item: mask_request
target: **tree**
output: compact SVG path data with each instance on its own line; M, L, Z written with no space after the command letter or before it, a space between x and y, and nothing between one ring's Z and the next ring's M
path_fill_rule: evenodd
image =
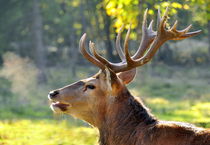
M36 51L35 55L36 63L40 71L39 74L38 79L41 83L46 82L46 76L45 72L46 64L46 52L43 40L43 30L42 17L40 7L40 1L38 0L33 0L32 15L33 16L32 31L33 37L34 47Z

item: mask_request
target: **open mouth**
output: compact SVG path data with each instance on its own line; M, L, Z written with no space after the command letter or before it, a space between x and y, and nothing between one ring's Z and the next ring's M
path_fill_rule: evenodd
M67 108L71 105L69 104L58 102L52 102L52 106L55 107L57 107L61 109L61 111L67 111Z

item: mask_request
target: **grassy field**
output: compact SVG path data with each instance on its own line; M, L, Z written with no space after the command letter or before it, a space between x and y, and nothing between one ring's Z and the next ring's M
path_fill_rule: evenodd
M140 71L138 77L140 81L135 81L135 83L129 86L132 92L137 96L141 96L141 97L147 105L157 117L163 120L172 120L188 122L193 123L199 126L206 127L210 127L210 72L208 67L194 68L188 67L190 68L168 67L160 67L153 68L153 74L145 74L145 71ZM136 90L136 86L140 87Z
M23 120L15 120L11 121L6 121L0 122L0 145L96 145L97 143L97 133L96 129L85 127L79 127L68 125L70 124L65 122L67 121L58 122L46 120L39 121Z
M210 73L208 68L197 68L193 69L183 68L182 69L174 67L160 67L156 68L148 68L143 70L139 70L138 75L133 83L129 87L132 93L136 96L141 96L142 100L151 110L156 117L162 120L170 120L188 122L201 127L210 128ZM97 145L97 130L80 121L64 116L53 117L51 110L49 108L48 104L45 104L41 107L29 106L26 108L9 107L3 108L0 105L0 145L74 145ZM82 74L78 77L84 78L90 74ZM55 76L55 80L51 79L52 82L56 82L57 78ZM65 84L61 82L58 86ZM151 72L150 69L154 69ZM81 72L85 72L83 69ZM63 71L62 74L66 74Z

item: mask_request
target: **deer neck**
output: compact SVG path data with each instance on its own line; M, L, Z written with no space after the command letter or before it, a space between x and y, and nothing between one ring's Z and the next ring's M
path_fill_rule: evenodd
M146 107L142 103L132 96L128 90L126 88L126 90L117 96L116 97L116 98L111 104L107 105L108 107L105 114L106 114L102 123L100 127L97 128L99 128L100 136L100 144L102 145L123 144L119 142L122 142L125 144L134 137L136 133L136 129L140 127L142 130L150 126L152 125L150 124L155 124L156 120L149 112Z

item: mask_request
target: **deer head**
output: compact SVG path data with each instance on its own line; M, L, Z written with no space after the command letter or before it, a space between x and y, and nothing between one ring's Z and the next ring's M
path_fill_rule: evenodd
M77 82L56 90L50 92L48 97L52 102L51 107L54 112L60 112L65 113L86 121L95 126L99 127L107 116L113 113L115 109L116 102L120 102L124 100L128 99L126 84L130 83L135 76L136 72L136 68L145 64L150 61L162 44L169 40L181 40L186 38L191 37L199 33L201 31L188 32L191 27L191 24L183 30L177 30L177 20L171 28L166 28L167 18L167 14L168 10L167 8L162 18L160 15L160 11L158 11L157 28L157 32L152 29L153 22L152 20L147 28L147 10L145 11L143 21L142 32L143 36L139 47L136 53L131 57L128 50L128 44L130 32L130 27L128 30L125 38L124 47L124 53L120 43L121 33L123 28L121 28L118 34L116 41L116 49L121 59L121 63L112 63L97 53L94 43L90 42L89 47L91 54L87 52L85 46L86 34L83 35L80 40L80 48L81 52L85 58L95 65L100 68L100 71L96 74L89 78L81 80Z

